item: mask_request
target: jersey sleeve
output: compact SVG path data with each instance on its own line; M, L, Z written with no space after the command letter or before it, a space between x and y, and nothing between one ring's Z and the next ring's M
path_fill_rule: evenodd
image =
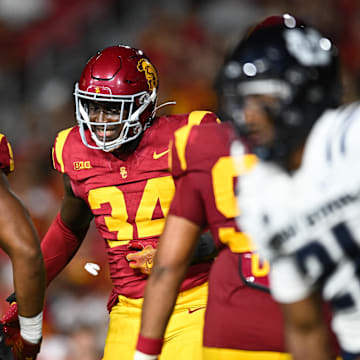
M67 139L68 139L69 134L73 128L69 128L58 133L58 134L55 140L54 145L52 149L52 155L53 167L58 171L62 173L66 173L63 155L64 151L64 147Z
M169 212L170 214L185 218L190 221L196 224L200 227L204 227L206 223L205 211L202 199L201 194L197 187L198 181L196 174L188 172L182 176L175 181L176 189L174 197L171 204Z
M185 218L197 224L201 227L206 223L205 208L204 210L203 201L199 187L197 173L192 169L189 171L187 155L188 157L194 155L186 151L190 146L188 144L192 129L197 127L196 124L188 124L175 131L173 138L170 144L169 167L175 183L176 190L169 212L174 215Z
M2 134L0 134L0 169L7 175L14 170L14 162L12 149L10 144L7 140L6 136Z

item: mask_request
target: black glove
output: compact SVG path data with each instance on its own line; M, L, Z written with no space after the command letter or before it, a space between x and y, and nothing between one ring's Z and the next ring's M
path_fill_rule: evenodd
M212 236L210 231L205 231L207 232L202 233L198 241L197 246L193 254L191 264L195 264L203 262L211 262L217 256L218 252Z
M3 334L3 329L1 325L0 328L0 359L3 360L14 360L13 353L12 355L11 347L6 345L6 341L5 340L6 338L4 332Z

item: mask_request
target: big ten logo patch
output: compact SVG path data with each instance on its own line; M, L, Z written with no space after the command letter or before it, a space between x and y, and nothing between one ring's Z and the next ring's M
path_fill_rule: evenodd
M123 179L127 178L128 174L125 166L121 166L123 167L120 167L120 174Z
M73 161L74 170L80 170L93 168L92 167L90 163L90 161L75 161L74 163Z

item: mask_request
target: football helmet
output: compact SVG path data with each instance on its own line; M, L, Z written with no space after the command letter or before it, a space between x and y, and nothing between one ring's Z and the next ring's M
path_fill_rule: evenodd
M88 147L94 149L100 149L107 152L112 151L137 138L150 124L155 115L158 89L158 75L154 66L146 55L140 50L126 46L119 45L106 48L99 52L88 61L81 75L80 80L76 83L74 92L76 108L76 118L80 129L80 133L83 143ZM91 138L86 131L88 128Z
M219 112L224 120L230 120L241 135L244 135L252 151L262 159L279 162L283 165L288 157L306 138L314 123L326 109L338 106L341 98L341 85L338 62L338 51L331 41L314 28L288 14L270 17L249 31L226 60L218 78ZM272 106L265 105L263 110L272 121L274 132L273 140L266 144L254 144L249 136L249 128L245 123L244 108L247 97L264 97L268 96L276 98L276 105Z

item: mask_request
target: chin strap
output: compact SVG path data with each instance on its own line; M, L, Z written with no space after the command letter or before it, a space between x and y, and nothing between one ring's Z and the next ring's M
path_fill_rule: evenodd
M166 102L155 107L154 112L155 112L161 108L162 108L169 105L175 105L176 103L176 101L169 101L167 102Z

